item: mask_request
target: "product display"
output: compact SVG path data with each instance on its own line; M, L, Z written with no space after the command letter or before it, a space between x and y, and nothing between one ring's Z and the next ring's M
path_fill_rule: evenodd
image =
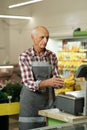
M75 73L80 65L85 64L87 64L87 52L86 45L87 43L83 41L80 39L79 39L75 41L73 40L69 41L71 40L68 41L68 40L63 41L62 46L62 51L58 51L58 55L57 55L59 63L58 61L59 71L63 76L64 77L65 77L69 76L72 72Z

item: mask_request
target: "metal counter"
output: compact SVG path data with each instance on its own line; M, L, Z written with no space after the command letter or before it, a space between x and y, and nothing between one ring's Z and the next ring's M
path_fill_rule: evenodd
M75 123L67 123L54 126L43 127L34 129L31 130L87 130L87 121L82 120L84 121L79 121Z

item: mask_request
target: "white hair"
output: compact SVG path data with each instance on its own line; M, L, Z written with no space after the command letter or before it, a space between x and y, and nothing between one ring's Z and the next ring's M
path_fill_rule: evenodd
M35 36L37 31L41 28L45 29L48 33L49 33L49 32L46 27L42 26L38 26L34 28L31 33L31 36Z

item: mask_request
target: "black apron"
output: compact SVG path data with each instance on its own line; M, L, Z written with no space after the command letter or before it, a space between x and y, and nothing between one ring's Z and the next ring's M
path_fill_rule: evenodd
M29 130L35 128L42 127L46 126L46 117L41 117L43 116L38 115L38 111L44 109L48 109L53 107L54 97L54 90L51 86L50 88L49 86L42 90L39 90L35 92L31 91L28 87L25 86L24 85L20 95L20 106L19 123L19 130ZM47 62L33 62L32 65L33 73L35 80L44 80L50 78L52 73L52 69L51 65Z

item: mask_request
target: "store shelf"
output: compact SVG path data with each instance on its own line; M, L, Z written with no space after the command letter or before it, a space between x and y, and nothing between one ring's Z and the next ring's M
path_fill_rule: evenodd
M15 103L6 103L0 104L0 116L7 115L12 115L19 114L19 104L21 103L17 102L13 102Z

